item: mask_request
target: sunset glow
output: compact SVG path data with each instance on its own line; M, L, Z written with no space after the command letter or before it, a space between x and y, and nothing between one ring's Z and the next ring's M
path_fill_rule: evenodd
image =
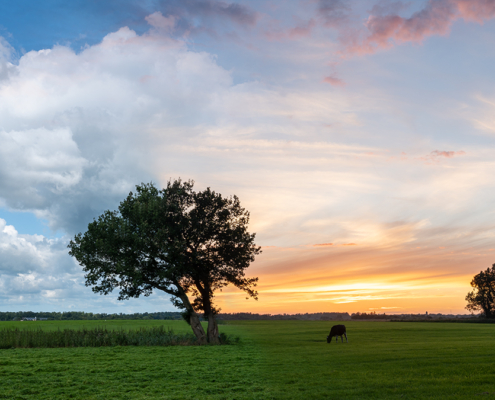
M489 0L353 1L327 0L293 2L271 1L219 1L213 0L140 2L125 0L112 13L96 2L61 4L51 0L42 5L31 0L25 16L16 5L0 5L0 284L1 310L73 310L104 312L164 311L174 309L165 294L158 292L147 298L118 302L115 295L101 298L84 285L82 269L67 254L66 243L106 209L114 210L136 184L152 181L163 187L170 178L194 179L198 191L209 187L225 196L236 194L251 215L250 227L263 251L246 273L259 279L259 301L249 299L235 288L225 288L216 298L223 312L296 313L316 312L463 313L473 275L495 263L495 192L494 188L495 82L494 74L495 2Z

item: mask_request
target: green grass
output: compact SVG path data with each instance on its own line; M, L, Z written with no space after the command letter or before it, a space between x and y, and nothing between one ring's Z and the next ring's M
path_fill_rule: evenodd
M264 375L270 383L270 393L274 398L315 399L423 399L427 398L466 399L477 398L478 393L495 399L495 327L466 324L397 323L377 322L345 322L350 343L326 343L324 327L329 331L330 323L295 321L290 323L273 321L269 323L256 322L249 324L249 329L258 324L257 344L267 349L263 367Z
M307 399L462 399L495 398L495 325L367 322L345 322L350 342L326 344L326 337L333 322L283 321L234 321L220 327L221 332L242 337L239 344L228 346L124 347L29 349L0 350L0 399ZM190 328L181 321L43 321L39 322L0 322L0 328L20 326L29 329L41 327L48 330L105 327L109 329L137 329L141 327L164 326L178 332L188 332Z

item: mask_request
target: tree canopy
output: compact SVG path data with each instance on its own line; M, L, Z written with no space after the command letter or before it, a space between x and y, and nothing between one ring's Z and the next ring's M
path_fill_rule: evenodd
M117 211L107 211L89 224L87 232L77 234L69 244L69 254L77 259L86 273L86 283L96 293L107 294L118 288L120 300L149 295L157 289L169 294L174 305L184 311L183 315L191 326L200 343L218 343L218 330L215 317L219 310L214 304L215 293L230 284L245 292L250 297L257 299L256 287L258 278L247 278L244 273L261 249L254 244L255 234L248 233L249 212L242 208L237 196L225 198L208 188L197 193L193 189L193 182L180 180L168 181L166 188L159 190L151 183L136 186L136 193L131 193L120 204ZM199 321L198 313L202 313L208 321L207 336Z
M492 267L485 270L474 276L471 285L474 289L466 295L466 299L468 302L466 309L472 312L477 312L481 311L481 314L487 318L495 318L495 263Z

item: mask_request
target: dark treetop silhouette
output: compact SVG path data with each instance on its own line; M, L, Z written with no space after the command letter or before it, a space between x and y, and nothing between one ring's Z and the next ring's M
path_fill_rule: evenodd
M472 312L481 311L483 316L487 318L495 318L495 263L492 267L474 276L471 285L474 289L465 297L468 302L466 309Z
M200 344L220 342L215 316L219 311L214 305L214 292L230 284L246 292L248 297L258 298L254 289L259 278L245 278L245 270L261 251L254 243L255 235L248 232L249 213L242 207L237 196L225 198L209 189L199 192L193 191L193 181L168 181L166 189L158 190L152 183L137 185L135 194L131 192L125 200L121 202L118 211L106 211L89 225L87 232L77 234L69 244L70 253L84 268L87 286L92 286L95 293L108 294L115 288L119 289L119 300L151 294L154 289L159 289L171 295L173 304L184 311L183 316L190 325ZM198 312L203 314L208 323L207 336L199 321Z

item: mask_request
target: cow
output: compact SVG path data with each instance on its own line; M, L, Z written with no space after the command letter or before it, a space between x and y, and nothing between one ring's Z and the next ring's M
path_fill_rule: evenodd
M348 342L347 336L346 333L346 327L343 325L334 325L331 329L330 333L327 337L327 343L329 343L332 341L333 337L336 337L336 341L338 342L338 336L340 336L343 343L343 339L342 335L346 337L346 342Z

